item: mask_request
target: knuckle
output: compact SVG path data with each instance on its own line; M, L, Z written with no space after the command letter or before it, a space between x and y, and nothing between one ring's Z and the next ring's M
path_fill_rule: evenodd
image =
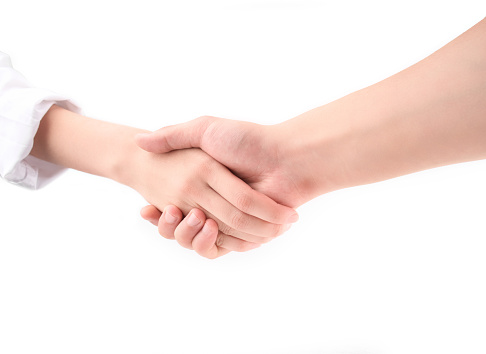
M200 123L202 123L210 119L211 117L208 115L202 115L195 119L197 121Z
M181 233L176 230L175 234L175 238L178 243L183 247L189 249L193 249L192 244L190 238L186 235L182 233Z
M253 200L252 199L248 193L239 193L236 198L236 207L240 210L244 212L250 212L252 208L253 204Z
M193 185L190 180L186 179L185 179L180 182L179 190L185 195L192 195L192 194L195 190Z
M158 230L159 234L166 239L172 240L174 239L173 232L168 231L163 223L161 223L160 225L159 223Z
M212 116L208 115L202 115L195 119L195 122L199 124L197 125L200 125L201 129L206 129L208 125L210 125L216 118Z
M226 224L221 223L221 224L217 226L219 226L219 233L218 238L220 237L224 237L222 234L230 235L231 234L234 232L234 229Z
M193 180L189 178L183 180L179 183L179 187L178 190L182 193L180 194L188 197L192 200L199 200L200 197L202 192L201 191L201 185Z
M283 212L282 214L278 208L272 208L271 210L267 211L269 215L268 216L270 222L280 223L284 221L285 220L284 217Z
M238 211L233 214L231 218L231 226L236 230L242 230L246 228L248 226L249 222L249 217L243 213Z
M198 170L199 175L207 176L211 176L212 172L214 168L214 160L210 158L208 156L199 163Z
M220 233L217 238L216 241L216 246L221 247L225 244L225 238L224 234L222 234Z
M201 145L206 139L211 139L212 136L213 138L214 130L210 128L212 127L213 123L218 120L218 118L210 116L205 115L200 117L195 120L196 125L198 128L199 137L200 136L202 137L201 141Z
M215 160L214 160L207 155L203 156L201 156L201 158L198 164L197 165L195 173L199 176L207 177L211 176L214 170L215 164Z

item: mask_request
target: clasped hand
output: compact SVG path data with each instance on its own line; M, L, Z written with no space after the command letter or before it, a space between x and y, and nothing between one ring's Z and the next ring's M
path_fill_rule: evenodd
M232 251L247 251L271 240L286 231L290 225L298 220L298 215L293 209L308 200L297 187L299 183L281 158L281 146L278 142L282 135L277 132L273 133L271 128L251 123L227 120L210 117L202 117L188 123L163 128L153 133L137 135L136 140L139 147L151 153L147 158L156 159L163 155L174 160L170 165L180 178L162 179L161 184L166 193L168 186L177 192L181 191L185 199L160 198L152 193L141 192L152 205L144 208L141 213L142 217L158 226L159 232L164 237L177 240L181 246L191 249L208 258L215 258ZM156 206L165 206L162 214Z

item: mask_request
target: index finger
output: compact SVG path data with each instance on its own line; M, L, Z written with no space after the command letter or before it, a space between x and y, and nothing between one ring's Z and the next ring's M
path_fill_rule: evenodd
M268 222L281 225L294 223L298 221L299 217L296 211L289 207L282 205L265 195L255 190L243 181L237 177L223 179L218 177L219 173L213 173L208 182L209 186L215 190L230 203L238 209L247 214ZM226 167L222 166L228 173L232 173Z

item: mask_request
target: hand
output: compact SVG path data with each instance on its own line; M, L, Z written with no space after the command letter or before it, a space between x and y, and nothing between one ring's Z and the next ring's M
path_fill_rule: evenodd
M195 250L201 256L212 259L229 253L231 251L222 248L218 241L223 239L218 237L218 227L217 223L210 219L206 219L204 212L198 209L191 210L188 216L183 219L183 214L176 206L170 205L166 206L163 213L153 206L149 205L141 209L141 217L157 226L161 235L166 238L171 240L176 239L180 245L186 248ZM246 242L241 244L246 248L240 250L243 251L259 247L261 244L251 244ZM188 221L191 214L195 214L201 222L195 225Z
M54 105L46 114L42 120L35 138L32 154L41 159L62 166L109 178L132 188L139 192L146 200L160 210L169 205L176 204L186 216L192 208L198 208L217 223L220 231L216 243L218 252L211 253L209 257L214 258L230 250L244 250L250 248L282 233L297 216L295 210L278 204L264 195L257 192L235 176L226 168L199 149L176 151L166 154L152 154L142 150L134 142L134 136L142 131L138 129L101 121L82 116Z
M165 153L172 150L199 147L215 159L227 167L236 175L246 182L254 189L266 195L278 203L295 208L313 197L307 191L306 185L313 182L296 174L303 162L289 160L290 155L285 150L287 135L277 126L264 126L252 123L228 120L212 117L202 117L187 123L163 128L153 133L136 135L136 142L144 150L155 153ZM246 199L245 204L251 202Z
M172 204L178 205L185 214L197 206L200 210L191 212L184 222L178 227L184 235L184 226L190 226L189 231L196 226L202 227L201 234L213 235L219 226L220 233L210 241L213 247L207 247L205 242L200 243L198 237L188 243L184 236L175 238L186 248L197 248L198 252L210 258L215 258L232 250L243 251L254 248L281 234L288 228L287 224L297 219L295 210L279 205L269 198L253 190L224 167L200 150L193 149L182 151L176 151L166 154L149 154L141 150L142 155L132 160L138 161L136 181L129 183L151 203L159 209ZM182 219L182 212L175 215L174 226ZM189 225L189 219L193 219L196 223ZM163 235L162 225L159 221L159 229ZM206 220L204 213L214 220Z

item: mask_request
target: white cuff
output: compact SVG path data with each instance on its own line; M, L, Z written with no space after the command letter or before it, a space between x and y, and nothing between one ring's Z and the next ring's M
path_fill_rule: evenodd
M61 172L64 168L35 158L29 155L33 146L34 138L36 134L41 120L53 104L80 114L80 108L66 97L56 94L50 91L31 87L23 76L12 68L9 57L0 52L0 176L12 183L33 189L41 188Z

